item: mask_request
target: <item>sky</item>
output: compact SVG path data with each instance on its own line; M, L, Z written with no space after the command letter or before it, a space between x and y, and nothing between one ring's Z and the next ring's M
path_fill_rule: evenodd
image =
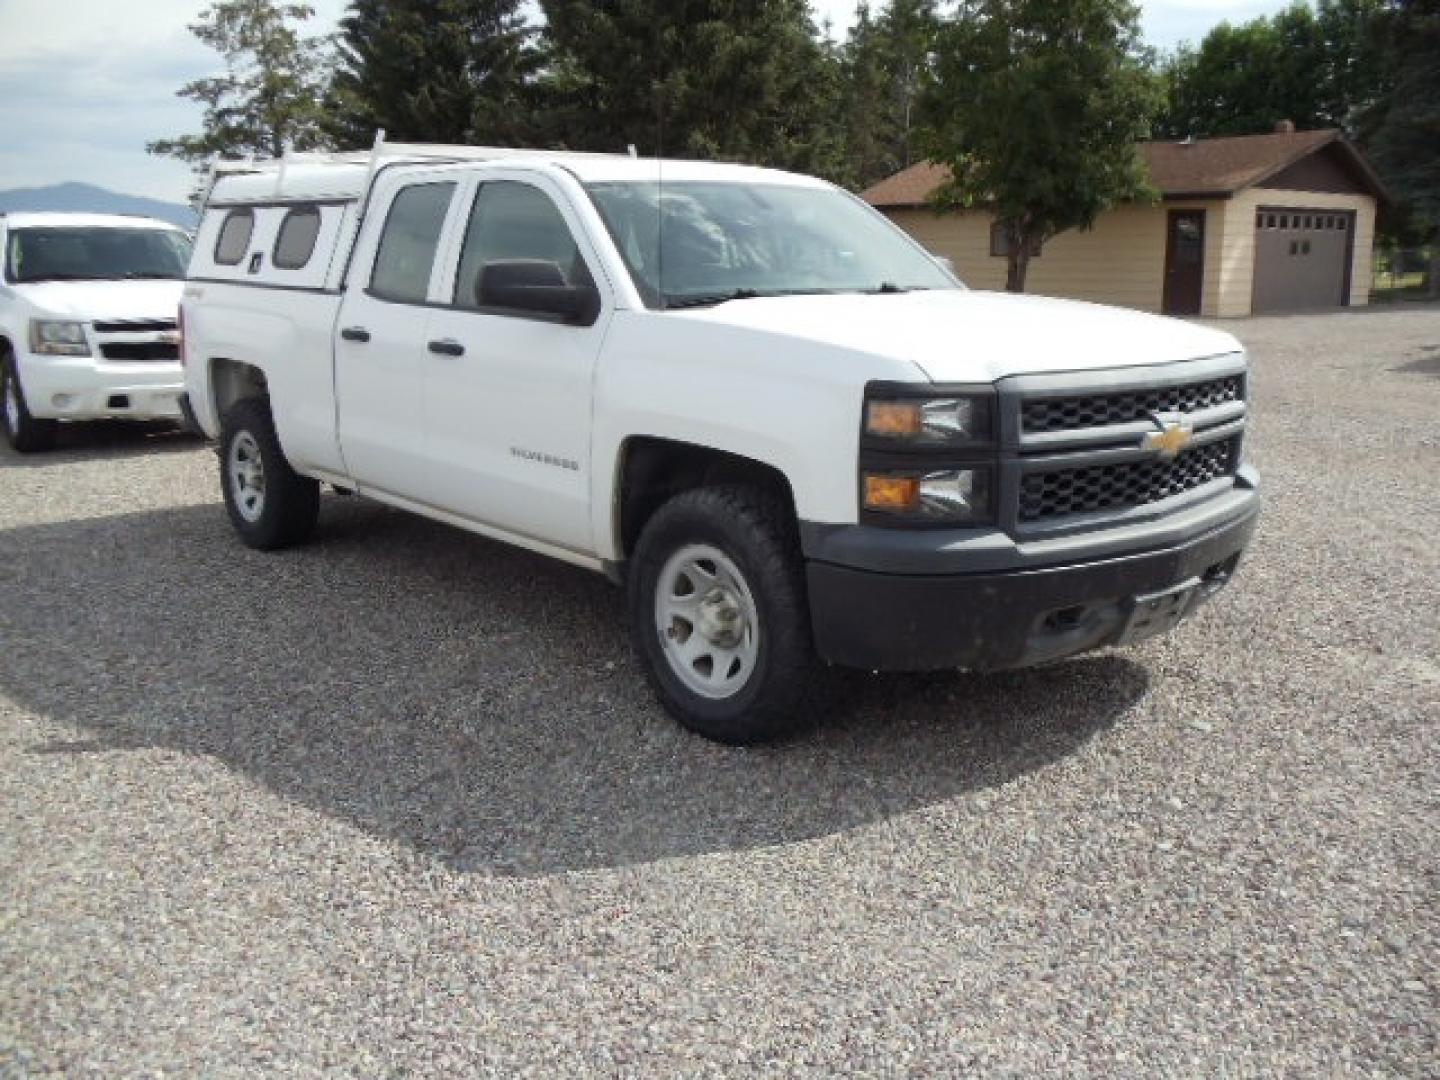
M207 5L206 0L0 0L0 190L83 180L118 192L182 202L190 187L190 172L185 164L145 154L146 141L199 130L199 108L175 96L176 89L191 79L217 73L217 58L186 30ZM1281 10L1290 0L1142 0L1143 26L1149 44L1167 49L1185 40L1196 41L1221 20L1239 22ZM811 0L818 19L830 19L835 37L842 37L853 16L855 0ZM316 33L332 30L347 0L310 0L318 12L311 25Z

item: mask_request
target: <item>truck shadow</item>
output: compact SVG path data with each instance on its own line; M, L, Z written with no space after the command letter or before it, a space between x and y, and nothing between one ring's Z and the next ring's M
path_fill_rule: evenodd
M31 753L99 754L156 748L210 757L290 801L468 872L530 876L800 841L874 823L1047 767L1107 730L1146 693L1148 673L1128 660L1108 654L1031 672L987 677L837 675L844 707L789 745L746 751L717 747L678 729L650 699L626 640L622 594L598 576L361 501L328 498L314 545L274 556L250 552L235 541L217 504L0 531L0 689L22 707L81 729L81 737L33 745Z
M1440 345L1420 346L1413 358L1393 369L1395 372L1414 374L1426 374L1440 376Z
M204 444L200 437L180 429L176 424L164 421L150 422L117 420L110 421L61 423L54 449L30 454L17 454L0 437L0 468L42 468L90 460L112 459L160 453L192 451Z

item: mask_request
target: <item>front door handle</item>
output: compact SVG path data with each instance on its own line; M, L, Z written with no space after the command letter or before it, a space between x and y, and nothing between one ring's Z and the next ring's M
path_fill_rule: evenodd
M455 339L432 340L428 344L429 351L433 353L458 357L464 355L465 350L463 345Z
M348 327L342 329L340 333L342 338L349 341L359 342L364 343L369 341L371 337L370 332L366 329L362 327Z

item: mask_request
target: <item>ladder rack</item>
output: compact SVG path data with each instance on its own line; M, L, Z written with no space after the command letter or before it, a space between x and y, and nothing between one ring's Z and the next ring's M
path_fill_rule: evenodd
M434 162L492 161L513 158L538 158L549 161L584 160L636 156L633 146L624 154L569 151L556 151L528 148L471 146L424 143L387 142L383 129L378 131L371 150L325 152L289 152L277 159L212 160L205 198L207 204L217 182L224 176L275 173L275 195L282 195L286 172L293 166L333 165L338 166L363 166L367 169L360 198L362 214L375 173L384 163L397 161Z

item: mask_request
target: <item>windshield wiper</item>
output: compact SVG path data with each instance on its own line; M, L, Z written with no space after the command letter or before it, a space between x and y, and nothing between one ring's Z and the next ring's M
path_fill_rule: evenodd
M74 281L97 280L92 274L54 273L52 274L43 274L31 277L24 277L16 280L14 284L24 284L51 281Z
M924 287L903 286L890 281L886 281L874 288L866 291L871 294L893 294L906 293L910 291L924 291Z
M168 280L179 279L182 275L171 272L147 271L135 271L117 275L122 279L161 279Z
M741 288L726 293L706 294L665 298L664 308L668 310L714 305L734 300L742 300L758 298L765 294L753 289Z

